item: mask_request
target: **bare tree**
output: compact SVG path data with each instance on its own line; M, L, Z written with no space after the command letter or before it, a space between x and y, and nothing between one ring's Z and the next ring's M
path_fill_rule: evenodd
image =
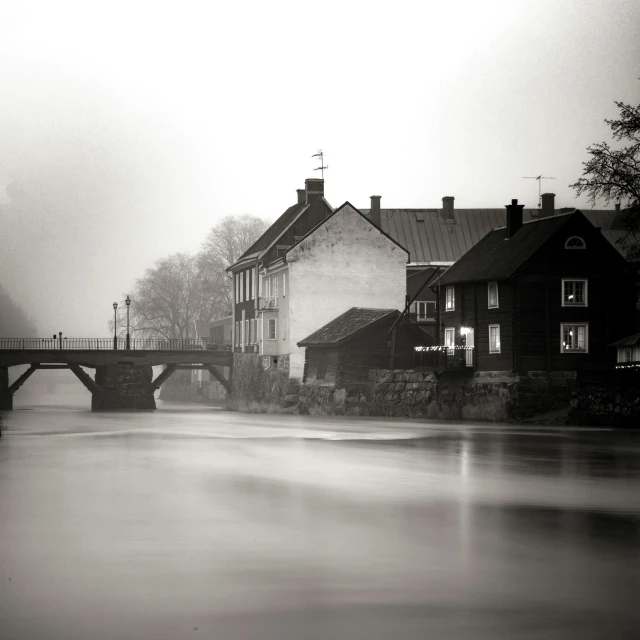
M210 303L212 312L210 319L222 317L231 313L232 297L232 281L226 272L227 268L237 261L243 253L249 249L264 232L269 225L260 218L246 214L240 217L234 216L227 216L211 229L197 257L198 265L203 277L205 296Z
M597 143L587 148L590 158L583 165L583 173L581 178L571 186L578 196L585 194L594 206L597 199L603 199L607 204L612 201L620 202L625 210L621 222L626 233L621 245L626 249L627 256L632 262L640 263L640 105L634 106L617 101L616 105L621 111L618 119L604 121L610 126L614 141L628 141L630 145L617 149L612 149L607 142Z

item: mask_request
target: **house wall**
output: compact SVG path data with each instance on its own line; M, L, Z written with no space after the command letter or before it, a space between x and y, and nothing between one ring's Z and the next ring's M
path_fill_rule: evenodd
M290 315L289 310L289 265L283 264L274 268L262 272L261 279L261 306L264 310L259 313L262 319L260 331L260 352L264 355L277 356L289 353L289 339L288 320ZM266 279L269 279L269 297L275 300L275 309L266 309L262 299L266 297ZM276 340L268 340L268 318L276 318ZM273 283L276 278L278 283L277 290L277 296L272 295L274 291ZM286 287L282 284L286 278Z
M301 380L304 367L304 348L297 347L297 343L351 307L403 309L405 296L407 253L382 233L352 207L346 205L292 250L288 253L290 298L289 303L290 323L290 376Z
M626 356L626 351L630 351L631 357L630 361L636 363L640 363L640 347L636 346L629 347L619 347L617 350L617 363L623 363L627 361Z
M257 341L250 345L246 345L246 339L242 339L242 345L238 344L239 340L239 335L243 335L241 330L236 333L237 323L256 317L257 299L259 294L258 285L256 278L257 271L255 265L244 268L236 270L233 274L233 290L234 294L232 336L233 334L233 350L236 352L257 352ZM238 283L243 294L238 298ZM236 277L240 274L240 283Z

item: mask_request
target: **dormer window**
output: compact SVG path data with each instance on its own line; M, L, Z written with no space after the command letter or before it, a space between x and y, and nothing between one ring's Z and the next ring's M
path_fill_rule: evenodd
M581 237L577 236L571 236L566 240L565 245L565 249L586 249L586 243Z

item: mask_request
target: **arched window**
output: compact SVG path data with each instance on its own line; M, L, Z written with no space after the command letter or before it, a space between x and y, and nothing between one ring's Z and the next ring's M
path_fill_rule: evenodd
M580 237L576 236L571 236L566 240L565 245L565 249L586 249L586 245L584 240Z

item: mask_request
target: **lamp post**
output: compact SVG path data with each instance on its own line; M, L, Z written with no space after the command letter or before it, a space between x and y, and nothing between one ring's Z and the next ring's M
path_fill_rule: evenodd
M130 350L130 324L129 320L130 316L129 316L131 300L128 294L125 301L127 309L127 321L126 344L126 350Z
M117 313L118 303L114 301L113 305L114 313L114 339L113 346L114 350L117 350Z

